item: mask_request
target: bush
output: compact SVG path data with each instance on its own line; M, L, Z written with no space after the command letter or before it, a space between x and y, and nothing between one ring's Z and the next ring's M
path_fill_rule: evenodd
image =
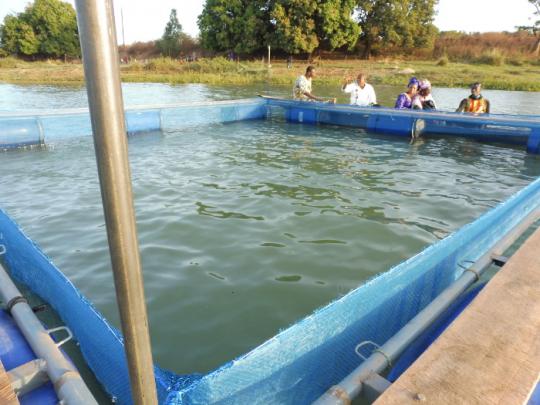
M10 56L6 57L0 58L0 68L8 68L6 69L12 68L16 68L18 65L18 61L16 58Z
M502 66L505 62L505 56L500 49L495 48L487 51L483 52L480 57L477 58L476 61L478 63L496 66Z
M238 70L237 63L229 60L223 57L215 57L217 58L209 59L205 58L197 60L198 61L188 63L185 67L189 70L194 71L201 73L218 73L235 72Z
M436 64L438 66L447 66L449 62L448 56L446 55L444 55L440 57Z
M121 69L124 71L133 72L140 72L146 69L146 66L142 63L136 60L126 65L121 65Z
M522 66L526 63L525 62L523 59L519 58L512 58L507 61L507 63L513 66Z
M172 72L181 70L181 66L179 62L173 59L166 57L161 57L154 59L150 60L144 67L145 70L156 72Z

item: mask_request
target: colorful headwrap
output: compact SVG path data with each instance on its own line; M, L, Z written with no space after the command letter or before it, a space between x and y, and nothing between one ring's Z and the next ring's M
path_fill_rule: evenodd
M431 84L429 80L425 79L419 81L419 89L423 90L432 88L431 87Z
M409 81L408 85L407 87L409 88L415 85L418 87L419 83L418 79L416 77L412 77Z

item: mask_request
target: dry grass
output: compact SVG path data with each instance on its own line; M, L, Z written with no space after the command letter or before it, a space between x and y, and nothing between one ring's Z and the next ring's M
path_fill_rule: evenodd
M540 91L540 69L532 62L524 61L519 64L506 65L470 63L456 63L442 58L438 61L410 61L394 58L386 58L379 60L321 60L315 63L317 67L317 79L318 83L338 84L347 76L355 76L361 72L367 73L372 84L384 84L405 85L410 75L429 79L436 87L466 87L476 81L483 81L485 88L513 90ZM263 61L237 63L228 61L222 58L204 59L189 63L163 58L144 63L138 62L121 66L122 81L130 82L199 83L242 85L257 83L280 84L291 84L298 75L303 73L308 62L295 60L293 69L287 69L285 60L272 61L273 66L269 71ZM84 79L82 65L76 63L36 62L32 63L13 60L0 59L0 81L15 83L73 84L82 84Z
M537 40L535 36L525 32L517 32L513 33L499 32L467 34L459 32L443 32L436 41L433 54L436 57L447 55L450 60L454 61L493 64L490 62L500 63L501 59L524 60L534 61L536 58L533 54L533 49ZM491 58L489 54L494 52L498 53L495 58Z

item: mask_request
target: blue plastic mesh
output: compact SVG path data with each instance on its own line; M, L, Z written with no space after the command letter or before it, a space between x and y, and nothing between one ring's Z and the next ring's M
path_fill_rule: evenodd
M468 137L488 142L501 142L511 144L526 145L529 152L540 153L540 116L522 115L490 115L474 116L470 114L463 114L433 111L401 110L385 108L364 108L345 105L334 105L278 99L261 99L255 99L179 104L175 105L131 108L126 110L127 133L149 132L159 130L174 130L197 125L266 118L270 109L274 110L272 116L281 115L290 122L340 125L360 128L373 133L403 136L411 136L412 132L425 135ZM9 148L46 143L60 139L91 135L90 119L87 111L78 109L28 115L0 115L0 148Z
M368 339L381 345L392 336L419 311L462 273L459 263L477 259L493 246L501 236L520 221L524 216L540 207L540 179L472 223L399 265L373 279L347 295L312 314L252 351L206 376L183 391L170 393L168 404L238 403L263 404L271 403L290 404L311 403L327 389L341 380L361 363L354 353L355 344Z
M258 99L224 101L196 103L165 106L132 108L126 110L126 127L129 134L162 130L176 130L186 127L204 124L222 123L235 121L266 118L267 112L266 100ZM34 145L45 144L58 140L93 135L88 110L81 109L50 112L43 112L31 114L12 114L8 113L0 114L0 149L4 149Z
M360 360L354 355L354 347L359 341L369 340L382 344L423 308L460 274L458 263L479 258L509 229L540 204L540 179L506 202L459 231L304 319L249 353L204 376L195 375L179 376L155 367L160 402L174 404L237 403L310 403L332 385L338 382L359 364ZM539 117L473 117L459 114L410 112L382 109L367 109L276 100L254 100L205 103L130 110L126 113L128 132L174 130L185 126L266 118L269 105L278 107L289 121L356 126L377 132L401 134L421 124L426 132L497 138L502 135L506 142L531 143L538 133ZM131 403L128 374L121 336L4 213L0 211L0 243L7 246L6 263L14 277L53 306L78 339L83 355L105 389L121 403ZM63 114L47 114L39 116L0 117L0 145L18 145L91 134L91 127L87 112L79 110Z
M470 224L414 257L371 280L352 292L305 318L247 354L202 377L198 375L179 376L155 367L160 403L177 404L237 403L262 404L276 403L291 404L310 403L332 385L338 382L359 365L360 360L354 353L355 344L368 339L381 345L461 274L458 263L478 259L506 232L528 214L540 208L540 179ZM7 247L5 262L14 277L52 305L76 336L85 359L107 391L121 403L131 403L128 375L121 336L95 309L4 212L0 211L0 243Z
M288 121L301 123L341 125L361 128L369 132L410 137L412 132L425 135L456 136L477 139L488 142L501 142L511 144L527 145L530 137L531 141L536 133L536 142L529 144L528 150L532 153L540 153L540 116L522 115L500 115L494 114L477 116L469 114L433 111L404 110L370 107L359 107L344 105L335 105L278 99L267 99L270 107L283 109L283 115Z

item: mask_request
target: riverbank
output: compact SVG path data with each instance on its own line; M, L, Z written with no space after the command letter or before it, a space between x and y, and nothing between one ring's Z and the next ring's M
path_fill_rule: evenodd
M486 89L533 91L540 91L540 66L531 62L521 63L517 66L504 64L500 65L457 63L453 63L446 60L425 61L379 60L374 61L356 60L322 60L314 63L317 67L317 81L322 84L338 85L346 76L354 76L361 71L369 74L369 81L374 84L405 85L410 75L429 79L436 87L466 87L475 81L481 81ZM264 61L232 62L222 58L200 60L193 62L182 62L163 58L142 62L135 61L121 66L121 74L123 82L146 82L180 84L191 83L245 85L258 83L279 84L291 84L307 65L306 61L295 61L291 69L287 68L285 61L273 61L270 70ZM85 79L81 63L63 63L54 61L34 62L26 62L11 58L0 59L0 82L19 84L34 84L75 85L82 84Z

